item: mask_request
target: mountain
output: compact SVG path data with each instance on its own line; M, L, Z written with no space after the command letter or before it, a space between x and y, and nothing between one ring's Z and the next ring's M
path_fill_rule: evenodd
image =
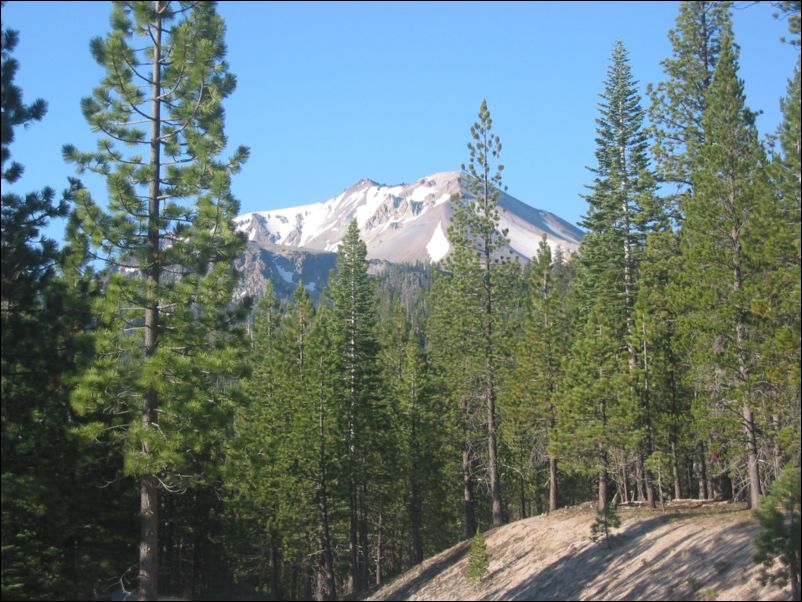
M447 236L453 213L451 196L458 193L469 196L464 185L465 173L458 171L430 174L410 184L384 185L368 179L361 180L334 198L312 204L268 211L246 213L234 219L238 229L246 233L251 245L264 249L280 247L289 247L321 252L335 252L351 220L356 219L368 249L368 258L394 263L409 262L437 262L448 254L450 246ZM576 250L583 235L582 231L552 213L532 207L502 191L500 201L500 227L508 229L509 251L527 261L535 254L542 234L546 233L552 247L560 246L569 253Z
M299 280L303 283L312 298L317 300L328 281L330 271L334 269L336 262L336 254L305 249L282 246L267 242L258 244L249 243L235 265L240 274L235 297L240 298L246 295L261 299L268 280L272 281L276 298L285 299L291 297L297 287Z

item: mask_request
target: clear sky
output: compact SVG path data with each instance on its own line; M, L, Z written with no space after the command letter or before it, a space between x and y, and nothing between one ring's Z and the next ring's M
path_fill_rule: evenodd
M226 129L231 145L249 145L252 157L232 184L243 213L314 202L332 197L364 177L391 184L412 181L434 172L458 169L468 158L466 145L482 99L487 98L495 129L503 142L504 182L513 196L576 223L586 211L581 195L592 177L585 167L594 164L596 106L614 42L621 38L629 51L633 72L645 94L646 84L663 80L660 61L672 53L666 34L675 24L678 2L375 2L271 3L220 2L219 11L227 22L228 61L239 87L226 102ZM74 170L61 159L61 146L67 142L88 151L97 141L80 113L79 102L97 85L102 73L89 54L89 40L107 33L110 4L103 2L11 2L3 8L2 26L19 30L21 41L14 54L21 64L17 79L27 103L40 96L50 104L44 120L18 132L11 154L27 171L15 188L21 193L49 185L61 191ZM779 41L787 32L787 22L774 19L767 3L735 2L735 38L741 49L741 71L750 108L763 111L758 123L762 133L774 132L780 120L779 100L785 93L799 50ZM103 183L88 177L83 179L100 201L104 195ZM50 236L61 237L61 227L54 227Z

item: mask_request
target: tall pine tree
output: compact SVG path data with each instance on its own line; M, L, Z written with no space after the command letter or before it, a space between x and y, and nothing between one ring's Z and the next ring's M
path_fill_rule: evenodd
M554 260L545 233L531 265L529 285L531 300L530 313L525 322L516 357L516 364L505 389L507 399L504 405L505 429L511 433L509 444L520 449L520 472L528 471L533 479L543 454L547 456L549 477L548 510L555 511L558 505L557 457L548 452L549 441L556 424L556 411L561 393L562 361L570 349L570 338L566 312L564 305L566 291L565 272L561 253ZM522 479L520 496L522 518L524 515L524 492Z
M484 99L479 110L479 120L471 126L470 160L465 170L465 184L468 192L454 204L454 215L449 234L453 252L446 261L446 268L452 272L450 294L459 306L455 310L465 314L464 352L471 362L466 377L472 378L484 408L486 428L487 468L491 497L493 527L503 524L503 510L498 452L498 432L496 404L502 369L509 353L504 349L509 343L506 310L511 302L510 294L518 266L502 254L507 242L506 233L499 230L499 201L503 167L499 161L502 146L499 137L492 132L492 119Z
M775 447L772 451L772 466L775 479L779 476L783 463L800 455L800 393L802 389L800 375L800 347L801 329L800 308L802 304L800 262L801 202L800 131L800 62L798 58L793 77L789 82L787 97L781 102L784 118L778 132L780 147L773 159L770 169L771 182L777 198L771 220L764 220L763 226L765 233L763 252L769 265L762 288L752 307L766 329L761 352L761 369L765 375L765 382L770 383L771 415L771 430L774 435Z
M378 417L376 409L378 369L376 361L378 349L375 327L376 313L372 288L368 274L367 249L360 237L356 220L351 223L338 249L336 277L332 285L332 336L337 364L339 413L339 425L345 435L346 446L344 452L342 482L346 486L349 511L349 560L347 594L352 594L366 586L369 568L368 531L368 475L374 467L370 465L372 430Z
M111 440L125 457L125 472L140 479L141 521L139 583L141 599L156 599L159 580L158 563L159 490L182 491L192 482L193 456L221 453L210 433L220 433L228 419L231 396L228 379L237 376L241 366L231 333L234 314L228 309L235 279L232 262L243 245L231 222L239 207L229 190L231 175L238 171L248 152L241 146L228 161L218 158L226 146L222 100L232 92L236 83L225 62L224 25L213 3L182 3L159 0L152 2L115 2L108 37L91 41L92 55L106 73L91 97L82 100L82 111L93 130L101 134L95 152L82 152L69 145L64 148L65 158L106 178L108 198L104 209L83 190L76 195L78 220L93 245L95 256L109 265L104 297L97 306L97 355L73 397L73 406L81 412L103 411L109 420L89 425L86 434Z
M655 182L649 166L646 135L643 125L644 113L629 64L628 54L622 42L618 40L614 47L599 107L596 147L597 166L591 170L595 175L590 194L586 196L589 207L582 224L588 231L581 245L579 263L579 285L585 312L601 309L612 319L613 336L616 346L627 349L629 372L636 370L638 359L633 337L634 327L634 311L641 258L646 235L659 219L659 210L655 196ZM649 409L644 404L640 416L645 437L635 458L638 492L643 495L642 474L643 458L651 453L652 443L650 438ZM651 486L647 484L645 495L650 503L654 502ZM641 397L642 404L648 403L648 398Z
M702 120L708 103L707 95L721 50L721 38L732 31L730 1L681 2L675 28L668 35L674 54L661 62L667 79L647 88L651 103L649 112L652 153L655 158L657 179L663 184L662 195L663 212L674 226L650 235L646 263L646 289L639 293L639 315L642 320L635 332L637 348L642 349L644 344L652 350L653 359L665 361L663 375L671 375L669 380L663 379L652 369L653 378L647 380L648 362L641 361L641 387L652 389L643 393L653 397L655 401L671 399L672 445L676 450L680 435L678 428L683 421L692 430L694 463L699 484L698 496L705 499L710 493L707 486L709 469L705 436L689 420L686 398L682 390L685 380L687 350L675 327L684 313L679 275L683 268L679 253L681 232L677 226L681 225L686 205L693 193L692 171L705 136ZM677 453L671 452L676 466Z
M757 337L751 307L765 262L759 251L761 236L760 224L771 211L765 156L759 141L753 113L746 108L742 81L738 79L737 52L731 37L726 34L722 39L719 61L707 95L707 107L703 118L704 142L698 150L692 178L694 194L688 201L683 232L683 253L685 260L686 293L692 310L684 327L691 331L695 382L707 405L708 413L723 407L740 413L747 461L747 479L752 507L757 507L761 490L758 460L758 434L755 411L759 406L756 399L755 366Z

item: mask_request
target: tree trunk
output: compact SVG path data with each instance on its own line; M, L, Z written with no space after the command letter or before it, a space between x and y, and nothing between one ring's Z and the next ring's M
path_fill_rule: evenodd
M192 565L192 581L191 590L193 599L201 599L204 592L204 570L203 560L204 536L207 531L205 522L208 515L208 511L201 498L201 494L196 494L193 499L193 510L192 515L193 531L192 544L193 548Z
M650 507L655 508L656 506L655 492L653 482L653 476L650 471L644 468L643 472L644 476L644 481L646 497L646 502ZM639 461L643 466L643 457L639 455Z
M359 565L359 516L356 465L356 419L357 404L356 393L356 372L357 368L356 345L356 335L355 331L357 322L356 307L356 279L353 274L350 279L349 332L348 359L349 363L349 417L348 456L349 486L350 490L349 503L350 518L349 523L349 557L347 595L354 595L361 587Z
M778 436L780 429L780 424L779 417L774 413L771 420L774 444L772 448L772 462L774 474L774 480L778 479L782 470L783 464L783 455L778 442L779 440Z
M498 465L497 450L497 437L495 407L495 391L492 373L492 365L489 348L485 361L485 388L487 419L488 467L490 475L490 482L492 502L492 527L500 527L503 523L501 488ZM489 347L491 344L492 330L487 333ZM490 322L490 314L486 317Z
M485 301L485 394L487 422L488 466L490 482L492 505L492 527L499 527L504 523L497 453L497 438L495 404L495 386L493 357L495 332L493 328L494 318L493 295L491 277L491 269L492 263L490 247L494 230L483 232L484 269L483 282ZM483 210L485 218L491 214L490 197L492 186L489 180L489 170L485 162L483 176L484 206Z
M359 524L359 533L361 557L359 560L359 574L358 587L360 591L368 586L369 582L370 551L369 542L369 537L368 520L366 504L366 484L363 482L361 499L359 501L359 515L360 519Z
M328 600L336 599L336 589L333 562L333 556L329 528L328 505L326 493L324 486L321 498L321 512L322 528L321 533L323 578L325 589L323 599Z
M160 515L162 522L162 528L160 529L159 538L161 566L160 576L161 588L164 591L176 591L179 585L174 581L175 571L173 564L174 556L174 522L167 517L174 517L175 511L170 507L173 505L169 497L160 496Z
M487 398L487 417L488 439L488 456L492 502L492 521L493 527L500 527L503 523L502 504L500 479L499 475L497 453L497 437L495 419L495 394L492 388L492 379L490 379L488 374L488 383L485 384L490 387Z
M144 275L151 291L158 291L161 267L159 258L160 244L159 204L160 182L160 154L161 66L162 4L159 0L156 5L156 17L153 26L153 62L152 67L150 153L149 162L152 172L148 190L148 222L147 247L148 263L144 268ZM140 512L141 516L139 570L139 600L157 600L159 582L158 541L159 499L158 480L153 473L144 473L140 479ZM144 351L146 361L157 353L159 341L159 299L150 292L145 308ZM155 422L158 399L157 391L151 389L144 395L142 421L143 431L147 433ZM148 442L143 442L142 453L146 458L151 452Z
M640 454L637 454L635 462L636 489L637 495L637 501L641 502L645 501L646 496L644 490L643 483L644 479L642 461Z
M598 477L598 508L600 512L603 512L607 505L608 491L608 460L606 451L600 448L600 469Z
M677 447L676 436L676 431L672 427L671 453L672 457L671 462L674 493L674 499L682 499L681 482L679 467Z
M156 600L158 596L158 514L159 492L157 481L153 475L147 474L140 478L140 542L139 565L139 601Z
M556 510L558 506L558 492L557 469L557 459L549 455L549 512L552 512Z
M378 519L376 547L376 555L375 559L376 567L376 586L381 586L383 579L382 565L383 561L383 511L380 504Z
M747 468L750 490L750 507L755 510L759 505L761 489L754 418L748 402L748 389L743 400L743 427L745 432L747 445ZM745 349L747 334L744 315L739 314L736 321L735 328L736 341L739 362L738 371L738 376L741 386L745 386L749 380L749 366L746 358L747 350ZM731 232L731 236L733 243L733 292L737 294L742 288L742 284L740 230L734 227ZM734 206L733 198L729 202Z
M708 477L704 447L702 443L698 443L696 450L697 457L696 474L698 481L698 498L704 500L709 499L710 495L710 490L708 486Z
M416 379L412 379L410 423L411 449L411 468L409 476L410 498L409 510L412 552L412 560L415 565L423 562L422 521L422 506L419 477L421 467L417 423L417 412L415 403L418 395Z
M463 472L463 490L464 498L463 503L465 532L464 530L465 539L470 539L475 535L477 528L475 513L475 503L473 493L472 460L468 442L466 441L462 456L463 456L462 466Z
M625 463L622 469L621 474L622 502L628 504L630 501L630 493L629 488L627 467Z
M334 574L333 557L329 524L329 509L327 493L327 477L325 431L325 394L322 380L319 384L318 429L318 468L320 476L319 503L321 526L322 565L324 590L323 600L331 600L336 598L336 587ZM325 360L321 357L321 369Z
M348 575L346 593L349 597L355 594L358 588L358 519L356 509L356 493L354 490L354 483L351 484L350 505L349 528L349 552Z
M410 505L411 540L412 546L412 560L414 564L420 564L423 560L423 547L421 523L421 504L419 488L417 481L417 476L413 474Z
M270 582L271 600L282 600L281 583L281 554L279 546L277 544L278 534L276 533L271 534L270 560L271 572Z
M758 463L758 457L754 418L750 408L748 404L744 401L743 410L744 429L747 437L748 460L747 467L750 488L750 508L754 509L758 508L761 494L761 488Z
M603 512L607 504L607 490L608 486L606 469L602 469L599 473L598 488L598 511Z

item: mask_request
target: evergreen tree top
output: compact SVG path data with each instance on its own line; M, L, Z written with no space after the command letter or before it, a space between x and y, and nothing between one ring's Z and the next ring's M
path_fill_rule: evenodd
M691 159L689 146L702 144L704 139L702 117L707 106L706 95L720 54L722 36L732 31L731 2L687 1L681 3L675 29L670 30L668 35L673 51L673 56L660 62L668 79L648 88L651 99L649 114L652 123L650 130L655 142L653 149L660 181L676 183L682 189L691 186Z
M0 177L10 184L18 180L24 171L21 164L13 161L6 169L6 163L11 157L10 146L14 139L14 128L22 125L26 125L33 121L40 121L44 116L47 110L47 103L42 99L37 99L30 104L25 104L22 99L22 90L13 83L20 63L11 55L19 41L19 35L17 31L3 28L1 36L2 77L0 81L2 97L2 108L0 126L0 137L1 147L0 154Z
M454 197L454 217L448 234L453 246L453 252L445 262L450 270L458 263L468 264L474 263L482 258L486 262L500 249L509 243L506 231L499 231L498 226L500 219L498 208L504 166L499 162L502 148L500 137L492 132L492 121L486 100L482 100L477 120L471 127L471 140L468 144L470 156L468 165L463 164L462 169L466 176L466 186L473 199Z

